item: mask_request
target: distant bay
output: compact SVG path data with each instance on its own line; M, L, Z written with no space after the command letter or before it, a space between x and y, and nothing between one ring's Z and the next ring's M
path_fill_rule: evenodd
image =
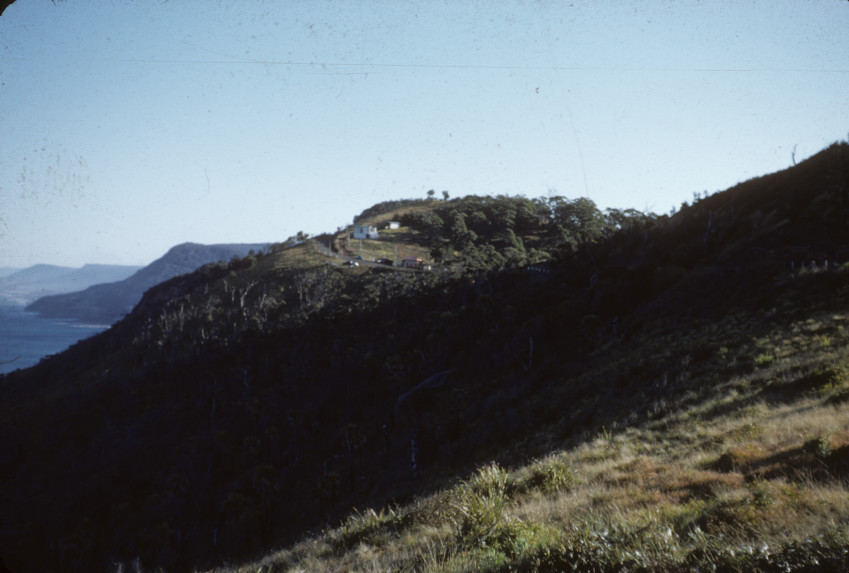
M67 319L43 318L34 313L25 311L22 305L0 298L0 374L35 365L45 356L62 352L77 341L91 336L108 328L108 325L98 324L89 324Z

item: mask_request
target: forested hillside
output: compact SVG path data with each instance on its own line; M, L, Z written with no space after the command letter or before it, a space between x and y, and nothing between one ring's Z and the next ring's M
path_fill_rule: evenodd
M365 222L400 221L402 228L382 241L405 241L430 253L431 272L374 264L347 267L313 241L294 241L169 280L149 290L131 313L110 329L26 371L0 378L0 434L3 450L2 555L11 570L114 570L136 562L151 570L192 571L258 559L244 570L560 570L571 563L581 570L661 570L760 563L764 571L790 559L839 561L846 531L847 376L845 307L849 294L847 219L849 215L849 145L841 143L786 171L751 180L663 215L599 209L586 198L471 197L378 205L356 218ZM830 412L827 426L771 443L774 407L791 420L804 409ZM742 545L759 548L743 563L725 550ZM290 551L269 552L310 536Z

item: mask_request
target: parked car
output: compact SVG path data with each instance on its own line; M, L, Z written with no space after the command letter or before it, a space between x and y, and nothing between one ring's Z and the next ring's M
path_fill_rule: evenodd
M424 269L424 262L421 258L413 257L404 257L401 262L401 267L406 268L420 269L420 270Z
M383 258L379 258L374 261L378 264L392 266L394 262L390 259L382 257Z
M354 260L350 260L343 263L343 266L357 267L360 264L356 261Z

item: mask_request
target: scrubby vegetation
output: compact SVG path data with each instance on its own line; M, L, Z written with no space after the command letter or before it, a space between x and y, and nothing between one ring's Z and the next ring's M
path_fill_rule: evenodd
M476 271L509 267L514 268L551 259L552 254L573 253L579 245L590 246L597 242L606 231L610 232L622 225L628 225L634 220L650 220L652 216L634 212L611 211L606 218L588 198L571 200L561 197L541 198L533 200L522 197L478 197L470 196L439 203L432 210L407 212L401 216L401 222L421 232L431 246L431 256L439 263L459 263L467 270Z
M552 445L546 458L521 461L525 445L515 445L502 461L485 463L462 480L404 506L356 512L341 525L245 567L219 571L351 570L356 571L618 571L627 570L672 571L688 570L753 571L844 570L849 564L849 502L845 482L849 465L845 362L843 353L802 342L786 344L779 360L767 373L737 361L727 352L706 352L698 359L686 353L697 343L717 344L700 333L688 336L668 335L660 342L688 368L670 381L667 372L656 372L668 389L668 401L650 406L643 421L629 423L628 417L574 437L559 439L553 423L546 432L538 425L528 439ZM766 340L778 339L788 330L808 334L809 340L826 331L839 338L841 349L847 342L846 315L817 314L815 318L776 324L773 331L755 339L756 316L737 317L732 330L721 324L717 330L733 337L725 342L739 345L738 357L752 356Z
M845 356L849 278L846 216L849 212L849 145L839 144L784 172L762 177L682 207L674 216L598 210L588 200L469 197L383 207L365 215L403 220L404 237L433 254L437 271L404 271L384 266L343 267L309 241L296 241L171 280L150 290L131 314L111 329L29 370L0 378L0 422L4 475L2 553L11 570L326 571L621 571L846 569L849 371Z

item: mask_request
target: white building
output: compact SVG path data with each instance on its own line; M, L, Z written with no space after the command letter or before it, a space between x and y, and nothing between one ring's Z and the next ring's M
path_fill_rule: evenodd
M378 239L378 232L377 227L369 225L354 225L353 238L356 239Z
M400 228L400 223L396 221L390 221L388 224L388 228L391 230L398 229Z

